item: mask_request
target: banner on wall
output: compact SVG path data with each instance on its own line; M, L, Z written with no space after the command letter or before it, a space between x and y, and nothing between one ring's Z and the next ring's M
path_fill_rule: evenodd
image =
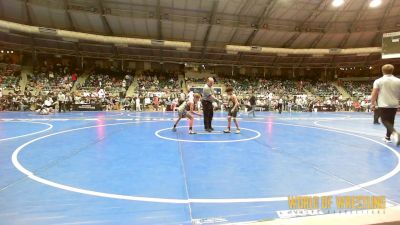
M192 87L191 86L190 91L194 91L192 92L197 93L202 94L203 90L203 87ZM221 95L222 92L222 88L218 87L214 87L215 94L220 95Z

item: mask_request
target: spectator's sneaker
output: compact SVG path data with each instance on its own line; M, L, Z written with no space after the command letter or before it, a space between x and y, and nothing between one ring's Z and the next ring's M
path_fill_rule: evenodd
M373 124L379 125L381 123L379 122L374 122Z
M211 134L212 130L210 129L205 129L206 132L210 132Z
M395 146L399 146L400 144L400 134L397 132L393 132L391 136L391 137L393 140L393 142L397 145Z
M174 132L178 131L177 130L176 127L173 127L172 130Z
M231 133L230 129L227 129L222 132L226 133Z
M385 137L382 139L385 143L391 143L393 142L389 139L391 138Z
M237 129L235 132L236 134L240 134L240 129Z
M210 128L211 131L214 131L214 128Z
M198 134L192 130L189 130L189 134Z

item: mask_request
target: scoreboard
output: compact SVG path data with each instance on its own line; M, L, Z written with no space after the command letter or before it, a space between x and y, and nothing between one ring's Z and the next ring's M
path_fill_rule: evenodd
M382 59L400 58L400 32L394 32L392 33L387 33L383 34L382 43Z

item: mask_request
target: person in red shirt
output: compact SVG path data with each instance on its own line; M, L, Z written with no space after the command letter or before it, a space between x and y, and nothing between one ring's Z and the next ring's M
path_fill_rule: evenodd
M72 74L72 78L73 86L77 80L77 73L75 72L73 73Z
M354 102L353 105L354 107L356 112L360 112L361 108L361 106L359 102L358 101L358 100Z

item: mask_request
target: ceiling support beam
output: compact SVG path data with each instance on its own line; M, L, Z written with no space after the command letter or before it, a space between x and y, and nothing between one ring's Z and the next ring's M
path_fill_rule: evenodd
M317 38L315 39L310 47L311 48L315 48L319 43L322 39L323 37L334 21L336 21L336 20L341 12L345 10L349 5L349 1L346 1L344 7L343 5L341 10L338 9L329 20L325 25L323 29L323 32L319 34Z
M365 1L364 3L357 12L357 16L356 19L354 19L349 27L345 37L344 37L339 45L339 48L343 48L347 43L351 35L355 28L355 24L356 26L357 22L359 22L361 18L365 13L367 10L369 6L369 1Z
M67 17L71 27L74 30L72 31L77 31L77 30L73 22L72 17L69 10L69 1L67 0L63 0L64 6L65 12L66 10Z
M77 31L77 30L73 22L72 17L69 10L69 0L63 0L65 12L66 12L68 20L73 31ZM78 42L76 42L74 43L76 50L77 54L80 55L80 51L79 53L80 47Z
M162 28L162 21L161 4L161 0L157 0L156 16L157 20L157 36L158 40L162 40L163 39ZM159 49L159 58L160 62L163 62L163 49L161 46ZM163 68L163 64L161 64L162 69Z
M288 40L283 44L283 47L286 48L291 47L292 45L298 38L302 33L303 29L304 31L304 27L310 20L314 20L322 11L324 9L329 5L330 0L322 0L318 6L314 8L313 12L312 10L308 17L297 26L297 32Z
M262 23L264 22L265 18L268 18L277 1L278 0L271 0L273 1L269 1L269 2L264 8L262 13L259 17L254 25L256 25L252 28L254 28L252 32L247 39L245 43L245 45L252 45L255 35L256 36L263 24Z
M202 44L203 47L201 55L201 62L202 60L203 62L206 51L208 43L209 37L213 24L215 24L215 16L218 6L219 1L218 0L214 0L211 12L210 13L208 23L208 27L204 38Z
M240 22L240 16L241 18L240 14L241 15L246 8L247 10L250 4L249 3L249 2L252 3L251 1L244 1L244 3L240 9L237 15L238 15L239 19ZM240 28L241 27L237 26L236 25L235 30L230 39L229 43L233 43L232 42L237 33Z
M31 14L29 10L29 0L25 0L24 3L26 13L28 25L33 25Z
M6 17L4 15L4 6L2 1L0 1L0 17L2 18Z
M395 1L394 0L390 0L387 4L384 14L381 20L380 21L379 25L377 31L378 29L378 31L370 44L370 46L379 46L381 45L381 41L383 33L383 28L388 15L389 15Z
M266 6L264 8L261 15L258 18L255 24L254 25L252 33L250 34L245 43L245 45L252 45L252 43L255 37L259 31L262 26L262 24L266 18L268 18L270 15L277 2L277 0L270 0ZM240 52L237 57L237 60L238 64L241 64L243 54L244 53ZM233 36L237 33L235 32Z
M158 35L158 40L162 40L163 39L162 28L162 22L161 9L161 5L160 1L162 0L157 0L157 5L156 14L158 22L157 30L158 32L157 37Z
M33 25L33 24L30 11L29 10L29 0L24 0L24 5L27 18L28 25ZM31 42L31 46L32 50L34 52L35 58L36 56L36 42L34 36L31 34L27 35L30 37ZM34 60L34 65L36 62L36 57Z
M104 28L105 29L107 34L109 35L113 35L113 32L107 20L105 14L106 16L106 12L104 7L103 4L102 0L98 0L98 4L100 9L100 15Z
M113 36L114 34L111 28L111 27L108 22L106 17L106 13L107 13L103 5L103 1L101 0L97 0L98 5L100 9L100 15L102 23L107 35ZM113 52L115 56L118 56L119 53L117 47L114 45L112 45Z

